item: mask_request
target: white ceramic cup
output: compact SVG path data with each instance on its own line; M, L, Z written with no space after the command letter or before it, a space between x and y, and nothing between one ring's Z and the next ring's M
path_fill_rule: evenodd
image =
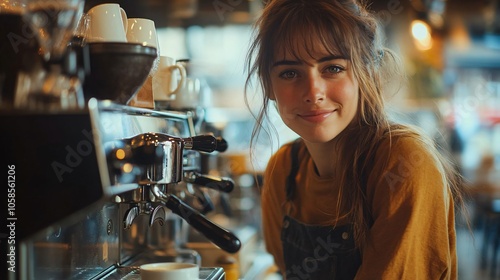
M199 268L196 264L186 263L179 263L171 262L169 263L156 263L141 265L140 268L140 275L142 280L199 280Z
M190 78L188 77L183 85L179 90L175 97L170 104L173 109L190 109L195 108L199 105L200 101L200 88L201 88L199 79L195 78Z
M151 47L158 48L158 42L156 30L154 21L144 18L128 18L128 24L126 36L129 43L136 43Z
M89 30L87 33L88 39L87 37L88 42L127 42L126 34L128 26L126 12L117 3L105 3L92 7L87 13L89 24Z
M165 56L160 56L158 68L154 74L152 80L152 84L153 96L155 101L169 101L173 99L172 95L178 95L184 84L186 79L186 72L185 68L181 65L175 63L175 59ZM179 73L179 80L177 73Z

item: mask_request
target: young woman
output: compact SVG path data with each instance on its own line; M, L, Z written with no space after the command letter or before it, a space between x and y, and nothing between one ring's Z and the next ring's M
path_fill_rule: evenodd
M284 145L272 156L265 171L262 189L262 222L265 244L286 280L306 279L457 279L457 267L454 217L454 205L461 202L459 193L460 177L434 147L432 142L412 128L390 122L384 110L384 95L390 74L399 73L396 55L382 46L375 18L354 0L269 0L257 24L257 33L248 55L249 73L247 84L255 73L261 82L264 100L253 136L257 137L270 105L274 104L285 124L300 136L298 140Z

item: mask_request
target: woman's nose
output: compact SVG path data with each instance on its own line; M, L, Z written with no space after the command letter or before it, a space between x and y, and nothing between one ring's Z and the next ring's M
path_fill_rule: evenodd
M324 82L320 77L314 75L310 75L306 80L306 85L304 97L304 102L309 103L315 104L324 101L326 89L326 86Z

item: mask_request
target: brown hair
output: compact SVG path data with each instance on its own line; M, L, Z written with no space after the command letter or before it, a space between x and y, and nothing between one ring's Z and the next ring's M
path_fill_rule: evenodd
M398 57L391 51L383 47L379 26L375 17L361 4L354 0L270 0L256 24L257 33L250 47L247 58L248 75L246 85L248 90L252 75L258 75L262 92L263 104L256 117L256 124L252 133L251 145L253 145L258 137L268 114L270 95L272 90L270 74L272 64L276 59L277 50L282 50L298 57L299 44L303 44L310 54L314 53L314 43L318 38L330 53L349 58L355 78L359 81L359 98L357 123L349 127L339 135L340 139L337 143L345 143L349 139L349 144L338 148L333 152L341 154L342 165L349 167L340 179L341 191L339 198L343 205L349 205L346 216L353 222L357 245L362 246L367 237L371 216L365 200L365 181L370 171L370 159L374 156L379 142L383 139L403 135L418 139L428 147L438 158L444 168L446 179L457 202L462 203L460 192L460 177L446 160L435 149L432 142L408 126L396 125L390 123L385 112L384 103L384 88L390 77L397 76L399 81L404 82L404 77ZM345 217L337 217L334 222ZM338 208L343 207L337 202Z

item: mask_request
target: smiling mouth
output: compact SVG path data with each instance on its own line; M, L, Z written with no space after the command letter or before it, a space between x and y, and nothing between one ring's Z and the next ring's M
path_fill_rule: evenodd
M332 114L337 111L336 108L335 110L321 111L316 111L308 112L301 114L298 115L298 116L307 121L315 123L319 123L323 121Z

